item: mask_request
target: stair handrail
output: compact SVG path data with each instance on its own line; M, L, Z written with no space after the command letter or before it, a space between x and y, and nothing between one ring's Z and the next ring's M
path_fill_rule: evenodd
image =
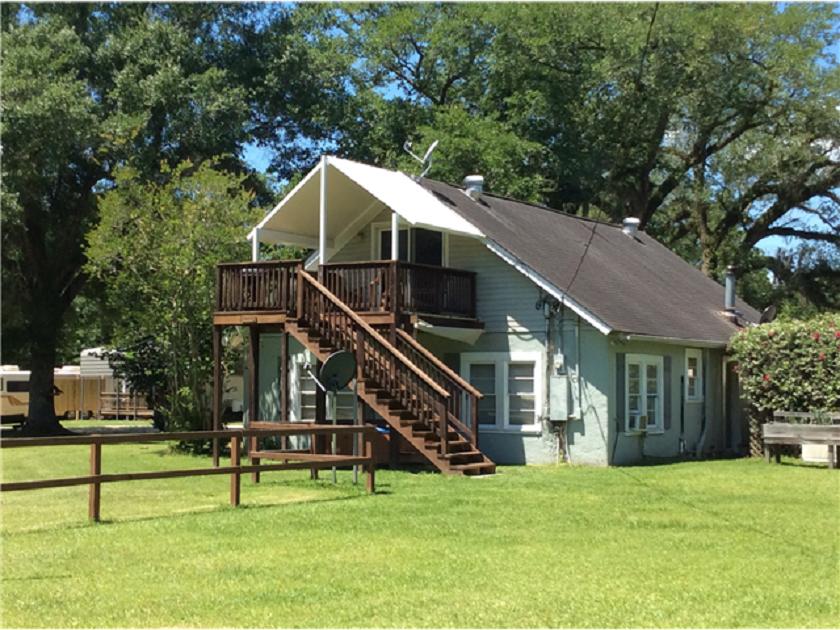
M409 344L420 354L453 381L471 395L479 399L483 398L483 394L443 362L435 355L424 346L418 342L415 338L402 329L396 330L398 336Z
M450 397L448 392L441 387L379 333L315 278L304 271L298 271L298 277L309 283L321 293L352 320L357 326L363 330L413 372L436 393L446 400ZM298 312L296 317L300 318L302 314Z

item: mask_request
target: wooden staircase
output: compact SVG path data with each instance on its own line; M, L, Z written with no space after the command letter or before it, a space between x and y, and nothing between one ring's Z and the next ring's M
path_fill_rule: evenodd
M308 273L300 269L297 275L295 308L286 321L286 330L321 361L337 350L354 351L357 361L358 396L436 468L445 473L470 475L493 474L496 466L477 446L477 433L460 420L470 411L472 427L477 426L477 404L480 394L461 379L406 333L398 330L394 345L369 325L354 311Z

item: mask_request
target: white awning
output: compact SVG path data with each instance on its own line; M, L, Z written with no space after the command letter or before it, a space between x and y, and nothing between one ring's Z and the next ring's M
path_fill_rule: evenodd
M483 236L480 231L404 173L371 166L340 158L330 157L317 166L282 200L272 209L248 235L249 240L254 240L255 233L260 242L294 245L313 249L318 247L319 237L320 174L323 163L327 165L326 220L326 241L328 250L338 250L385 208L390 208L411 225L472 236Z
M422 319L418 319L415 325L418 330L436 336L468 344L473 346L483 332L483 328L446 326L433 324Z

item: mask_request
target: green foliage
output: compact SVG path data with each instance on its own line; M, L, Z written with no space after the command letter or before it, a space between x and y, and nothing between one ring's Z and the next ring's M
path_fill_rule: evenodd
M101 224L89 235L88 271L107 284L107 300L120 314L115 326L114 344L127 351L128 372L137 387L156 400L168 428L185 430L205 427L211 414L208 388L212 367L212 316L216 263L245 258L248 252L242 237L246 225L253 224L260 212L252 205L253 195L242 188L243 176L233 175L208 162L196 168L188 161L171 170L161 167L168 180L162 184L146 183L132 167L116 172L116 187L101 198ZM138 352L136 348L147 348L151 345L157 361L148 361L148 352Z
M742 330L731 342L731 349L739 363L739 378L741 391L755 409L762 412L836 410L840 409L840 313L822 315L808 320L781 320Z

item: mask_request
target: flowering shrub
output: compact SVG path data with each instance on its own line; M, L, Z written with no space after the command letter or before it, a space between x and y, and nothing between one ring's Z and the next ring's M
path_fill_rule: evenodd
M779 321L742 330L731 342L730 349L739 362L738 368L742 395L759 412L840 410L840 314L834 313L819 316L809 320Z

